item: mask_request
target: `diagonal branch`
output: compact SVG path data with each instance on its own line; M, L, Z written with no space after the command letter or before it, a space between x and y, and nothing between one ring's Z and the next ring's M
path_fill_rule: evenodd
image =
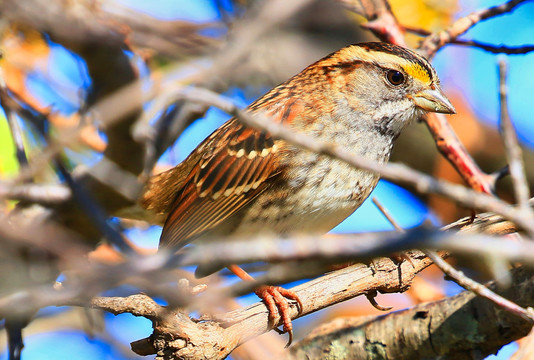
M511 207L501 200L489 195L478 193L461 186L437 179L399 164L391 163L384 165L380 165L357 156L338 146L321 142L312 137L302 133L296 133L282 124L273 122L263 116L253 115L236 106L232 101L218 94L205 89L191 88L175 88L168 91L173 91L176 97L211 105L217 107L226 112L237 117L240 121L254 128L259 128L268 132L274 137L287 141L302 148L338 159L358 168L378 173L384 178L393 181L412 185L419 193L436 193L449 198L464 206L480 209L497 213L511 220L534 237L534 222L529 213Z

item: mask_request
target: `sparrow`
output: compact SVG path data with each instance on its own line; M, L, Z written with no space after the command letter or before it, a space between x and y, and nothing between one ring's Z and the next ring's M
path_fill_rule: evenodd
M378 182L379 175L350 166L342 161L305 150L272 136L267 132L244 125L236 118L231 118L208 137L181 163L149 180L140 204L152 214L154 221L163 225L159 248L174 252L193 241L204 241L211 238L221 239L226 236L253 237L259 234L273 234L279 236L326 233L355 211L369 195ZM442 91L436 71L426 59L409 49L387 43L369 42L347 46L319 60L268 92L248 107L249 113L260 113L270 120L287 125L292 131L309 135L324 143L336 144L360 157L382 164L388 161L395 141L405 127L426 112L454 114L455 109ZM256 292L267 305L272 323L281 318L284 331L292 337L292 324L288 313L288 300L295 300L301 310L303 305L294 293L280 287L262 286ZM243 279L251 279L250 275L233 265L231 270ZM200 268L196 274L205 275Z

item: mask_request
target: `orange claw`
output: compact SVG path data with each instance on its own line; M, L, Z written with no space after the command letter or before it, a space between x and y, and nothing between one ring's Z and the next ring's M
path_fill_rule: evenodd
M255 292L258 297L263 300L268 309L269 315L269 324L274 327L274 330L280 333L288 333L289 339L286 347L290 346L293 340L293 335L291 318L289 314L289 304L288 299L297 302L297 308L299 315L302 311L303 307L302 303L295 292L279 287L263 285L257 288ZM253 277L237 265L229 265L227 268L244 281L254 281ZM275 327L281 318L283 325L283 331L280 331Z
M303 306L297 295L293 291L285 289L281 287L269 286L262 286L255 290L256 295L263 300L268 309L269 315L269 323L271 326L275 326L281 318L283 325L283 329L282 333L288 333L289 337L286 347L290 346L293 340L293 330L291 318L289 314L289 304L288 299L296 302L299 314L303 310Z

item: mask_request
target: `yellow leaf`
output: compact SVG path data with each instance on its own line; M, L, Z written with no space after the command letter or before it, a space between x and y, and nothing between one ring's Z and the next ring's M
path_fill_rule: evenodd
M0 119L0 177L7 177L13 175L17 173L19 169L19 165L17 159L16 160L15 146L11 136L11 133L6 119L3 115Z

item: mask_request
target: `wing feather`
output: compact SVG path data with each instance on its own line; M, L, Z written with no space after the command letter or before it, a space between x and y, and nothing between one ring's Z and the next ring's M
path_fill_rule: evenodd
M187 164L184 168L191 169L184 182L182 187L173 201L160 239L160 248L169 248L178 249L196 238L209 231L244 207L267 187L266 180L281 172L277 157L272 154L276 151L275 143L270 134L240 125L235 119L231 119L203 142L184 162L193 161L195 164Z

